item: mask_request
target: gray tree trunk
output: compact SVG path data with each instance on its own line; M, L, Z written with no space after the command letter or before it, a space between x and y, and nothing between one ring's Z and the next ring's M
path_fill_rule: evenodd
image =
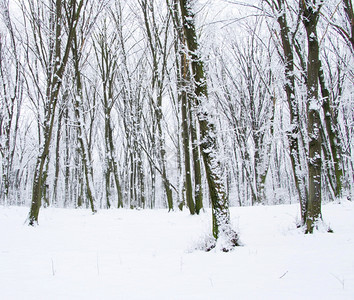
M317 25L320 12L321 4L310 1L300 1L300 7L302 15L302 21L307 33L308 50L307 73L307 102L308 132L309 147L308 156L308 180L309 184L308 191L308 196L305 215L305 224L307 233L312 233L318 222L322 220L321 209L321 165L322 161L321 156L321 125L320 112L321 106L319 96L319 72L320 68L319 51L319 44L317 34Z

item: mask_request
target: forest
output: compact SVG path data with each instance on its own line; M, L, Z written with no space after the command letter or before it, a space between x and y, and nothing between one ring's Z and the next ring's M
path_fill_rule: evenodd
M8 300L69 299L155 300L314 299L353 299L354 293L354 100L354 17L353 0L0 0L0 298Z
M28 224L34 226L40 223L40 210L49 207L90 209L93 213L109 208L187 210L192 216L211 206L214 238L226 237L228 241L224 251L238 244L238 234L230 225L230 207L299 203L301 216L298 225L306 233L314 233L322 219L322 204L345 198L351 201L354 190L354 103L353 99L354 19L352 0L266 0L262 1L198 0L0 0L0 205L29 207Z

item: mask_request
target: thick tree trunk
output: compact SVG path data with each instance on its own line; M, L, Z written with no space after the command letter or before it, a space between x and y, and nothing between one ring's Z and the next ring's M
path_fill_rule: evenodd
M302 20L306 30L307 35L308 49L307 76L307 102L308 132L309 149L308 154L308 180L309 184L308 189L308 196L306 208L305 219L306 233L312 233L318 222L322 220L321 209L321 165L322 161L321 156L321 125L320 112L321 106L319 96L319 72L320 68L319 51L319 44L316 29L319 17L320 3L318 7L314 8L311 1L304 1L299 3L303 18Z
M197 41L197 37L194 22L193 1L189 0L180 0L180 5L185 39L188 50L191 57L192 74L192 78L194 86L194 102L197 109L197 115L200 128L201 138L201 149L205 167L207 180L209 187L209 192L212 205L213 225L213 235L216 240L223 243L222 248L227 251L238 244L238 239L237 235L231 228L230 222L229 203L227 196L220 163L217 157L217 146L215 125L211 121L208 112L202 107L203 103L208 98L206 79L203 63L199 53L199 47Z

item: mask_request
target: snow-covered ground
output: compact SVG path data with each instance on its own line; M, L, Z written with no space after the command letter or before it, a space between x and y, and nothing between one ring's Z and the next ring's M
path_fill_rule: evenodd
M354 299L354 203L346 202L326 204L323 208L324 218L335 233L317 232L313 235L303 235L296 227L299 210L298 205L246 207L232 209L232 220L239 233L244 246L227 253L212 251L207 253L194 249L203 242L210 229L210 210L199 216L191 216L186 212L168 213L164 210L149 211L115 210L102 211L92 216L88 210L41 209L39 226L33 229L23 224L29 209L16 207L0 207L0 299L183 299Z

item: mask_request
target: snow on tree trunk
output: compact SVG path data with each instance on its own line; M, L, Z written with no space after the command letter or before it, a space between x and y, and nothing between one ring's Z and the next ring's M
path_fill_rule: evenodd
M302 14L302 21L305 27L307 35L308 49L307 76L307 91L308 141L309 145L308 158L308 180L309 184L308 189L308 196L305 215L305 229L307 233L313 233L314 229L322 219L321 210L321 165L322 161L321 156L321 124L320 113L321 105L319 97L319 72L320 68L319 53L319 43L316 29L320 12L321 4L314 5L313 1L300 1L300 7Z
M212 205L213 225L213 235L217 242L217 247L225 251L227 251L238 244L238 236L232 229L230 223L229 203L223 178L222 170L217 153L217 145L215 125L212 122L209 116L209 113L203 105L208 96L206 79L203 62L199 52L199 47L194 22L193 1L189 0L180 0L180 4L184 33L188 53L191 57L192 74L191 79L194 85L194 100L197 111L197 116L200 128L201 140L200 145L204 162L210 197Z

